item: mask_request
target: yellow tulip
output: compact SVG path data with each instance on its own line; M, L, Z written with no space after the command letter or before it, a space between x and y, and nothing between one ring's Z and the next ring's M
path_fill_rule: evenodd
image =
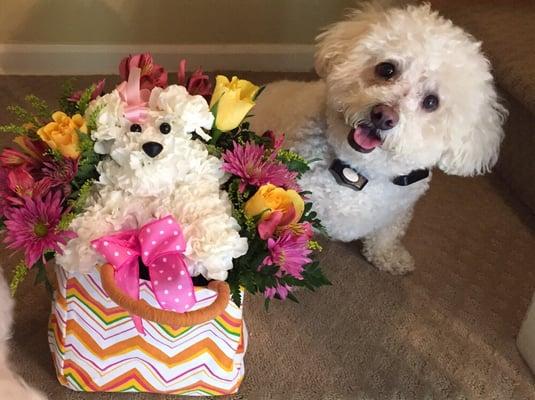
M79 148L79 139L78 132L87 133L87 127L84 118L79 114L69 117L64 113L59 111L52 114L52 121L37 131L38 136L52 149L56 150L66 157L73 158L78 157L80 153Z
M282 224L288 225L299 221L304 211L304 202L301 196L294 190L286 190L271 184L267 184L260 187L256 193L246 203L244 208L245 214L249 217L253 217L262 213L260 221L267 219L273 212L278 211L282 213ZM294 212L292 216L292 208Z
M217 109L215 123L216 128L224 133L237 127L242 121L255 104L254 98L259 89L259 87L246 80L241 80L234 76L231 81L225 76L220 75L216 77L216 85L212 97L210 106L211 110L217 103Z

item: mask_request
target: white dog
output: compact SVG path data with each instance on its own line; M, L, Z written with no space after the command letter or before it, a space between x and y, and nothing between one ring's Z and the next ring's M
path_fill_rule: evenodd
M428 189L430 179L429 170L436 166L448 174L468 176L487 172L496 163L503 134L502 125L507 112L498 102L488 61L481 52L480 44L465 32L431 10L428 5L384 10L376 5L369 5L352 13L347 20L334 24L317 38L316 69L322 80L311 83L285 81L269 84L257 103L253 125L259 131L270 129L286 133L289 145L310 159L319 159L301 181L303 187L312 192L311 197L330 235L335 239L345 241L364 239L363 255L379 269L399 274L414 270L414 260L400 242L410 220L415 201Z
M21 378L17 376L8 362L9 354L9 341L11 334L14 301L10 295L8 287L3 276L2 270L0 267L0 399L13 400L45 400L45 396L28 386Z
M202 128L210 129L214 120L203 97L189 95L183 86L173 85L165 89L155 88L151 91L146 119L139 123L132 122L125 117L126 106L117 89L93 102L86 113L88 117L96 110L99 114L96 119L97 129L91 132L96 141L95 150L108 156L97 166L100 173L99 182L94 185L95 192L85 211L74 219L70 227L79 235L64 246L64 254L56 257L57 263L68 271L85 273L94 271L96 266L106 261L91 247L91 241L118 231L138 228L155 218L173 215L182 227L187 244L185 254L190 274L194 276L201 274L208 279L225 280L233 259L247 253L247 240L239 235L240 226L231 215L231 205L225 193L219 189L225 179L221 160L208 154L205 144L198 140L193 140L192 134L206 135Z

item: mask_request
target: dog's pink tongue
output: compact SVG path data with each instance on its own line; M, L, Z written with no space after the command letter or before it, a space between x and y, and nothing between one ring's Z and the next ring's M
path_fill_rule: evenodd
M359 126L354 129L353 137L355 142L365 150L371 150L381 145L381 141L378 137L371 133L371 129L366 126Z

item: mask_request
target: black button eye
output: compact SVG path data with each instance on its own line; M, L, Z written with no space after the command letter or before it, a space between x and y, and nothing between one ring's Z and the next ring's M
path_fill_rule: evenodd
M171 132L171 125L169 123L165 122L164 121L159 127L160 132L163 134L167 134Z
M142 132L142 127L138 124L132 124L130 127L130 132L138 132L138 133Z
M390 79L391 78L396 74L396 69L395 65L389 62L382 62L378 64L377 64L375 68L375 74L380 77L386 80Z
M422 102L422 106L425 110L430 112L434 111L438 108L439 104L439 100L437 96L433 94L429 94L424 98Z

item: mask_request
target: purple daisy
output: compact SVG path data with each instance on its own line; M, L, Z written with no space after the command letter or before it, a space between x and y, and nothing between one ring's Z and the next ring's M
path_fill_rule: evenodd
M61 231L57 228L61 218L62 210L61 204L62 200L61 193L57 191L53 193L49 192L44 198L38 198L34 199L29 197L24 197L24 204L20 207L10 207L5 212L5 228L6 236L4 240L8 248L18 250L24 251L26 265L29 267L33 266L46 251L51 250L62 253L59 243L64 244L69 240L76 236L74 232L70 231Z
M244 146L234 142L232 150L227 150L223 155L223 170L237 176L243 180L239 190L244 190L246 185L250 185L258 187L270 183L276 186L288 189L301 190L297 182L298 173L289 171L285 165L275 159L276 152L266 157L266 152L264 146L248 142Z
M303 267L312 261L308 256L312 252L308 247L308 239L306 235L297 236L288 230L284 232L276 239L268 238L268 246L269 254L263 261L263 265L278 265L280 268L280 273L284 273L292 276L298 279L302 279L302 275Z

